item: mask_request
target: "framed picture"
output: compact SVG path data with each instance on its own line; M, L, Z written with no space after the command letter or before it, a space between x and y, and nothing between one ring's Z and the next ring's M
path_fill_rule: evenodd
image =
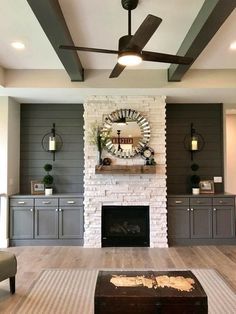
M214 193L214 181L212 180L206 180L204 181L200 181L199 185L200 189L200 193L202 194L207 193L205 194Z
M45 189L44 184L40 181L31 181L31 194L33 195L37 195L44 194Z

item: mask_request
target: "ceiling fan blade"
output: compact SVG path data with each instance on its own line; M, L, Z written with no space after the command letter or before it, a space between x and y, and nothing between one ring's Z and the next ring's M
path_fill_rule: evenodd
M138 29L133 36L128 45L128 48L138 47L140 50L141 51L150 39L162 21L162 19L153 15L149 14L142 23Z
M145 61L161 62L166 63L170 63L187 65L191 64L193 61L193 59L194 58L175 55L168 54L155 52L143 51L142 52L142 59Z
M120 64L118 62L113 69L109 77L109 78L113 78L118 77L125 68L126 67Z
M114 54L118 54L118 51L116 50L103 49L97 48L80 47L76 46L62 45L61 45L59 47L60 49L71 50L83 51L92 52L103 53Z

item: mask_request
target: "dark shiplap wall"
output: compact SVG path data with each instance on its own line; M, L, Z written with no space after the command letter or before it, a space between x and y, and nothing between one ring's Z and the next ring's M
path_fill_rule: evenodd
M223 127L222 104L167 104L167 109L166 113L167 119L167 188L168 194L183 194L191 192L190 176L193 174L190 167L193 162L197 163L200 167L197 173L201 178L203 180L213 179L213 176L223 176ZM183 144L185 135L190 133L190 125L192 121L196 130L199 133L205 138L205 146L203 150L194 154L194 159L192 162L190 152L185 150ZM222 192L224 188L223 184L217 184L214 185L217 192Z
M57 193L66 193L83 192L83 171L84 167L83 138L83 105L79 104L21 104L21 153L20 182L20 190L21 194L30 194L30 180L41 180L45 174L43 167L47 162L53 165L52 175L54 176L55 188ZM41 144L42 136L51 131L53 122L56 124L56 132L60 134L63 140L63 145L62 150L56 153L56 160L53 162L51 153L43 151Z

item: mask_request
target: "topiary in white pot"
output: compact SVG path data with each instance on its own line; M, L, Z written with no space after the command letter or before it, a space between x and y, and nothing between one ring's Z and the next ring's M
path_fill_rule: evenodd
M45 186L45 195L52 195L53 193L53 187L52 187L54 180L53 176L49 174L49 173L52 169L52 165L50 164L45 164L44 167L44 169L47 173L44 177L43 180L43 182Z

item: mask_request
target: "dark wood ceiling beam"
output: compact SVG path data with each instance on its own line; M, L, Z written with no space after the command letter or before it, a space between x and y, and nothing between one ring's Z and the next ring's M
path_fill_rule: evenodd
M71 81L84 81L84 71L78 55L76 51L68 51L59 49L59 45L74 45L74 44L67 26L61 9L58 0L27 0L27 1L39 22L49 40L57 54L64 67L71 79Z
M236 0L205 0L203 5L191 27L188 32L177 53L178 55L192 57L195 61L228 17L236 7ZM168 81L181 81L183 75L187 72L191 65L178 65L172 64L168 70Z

